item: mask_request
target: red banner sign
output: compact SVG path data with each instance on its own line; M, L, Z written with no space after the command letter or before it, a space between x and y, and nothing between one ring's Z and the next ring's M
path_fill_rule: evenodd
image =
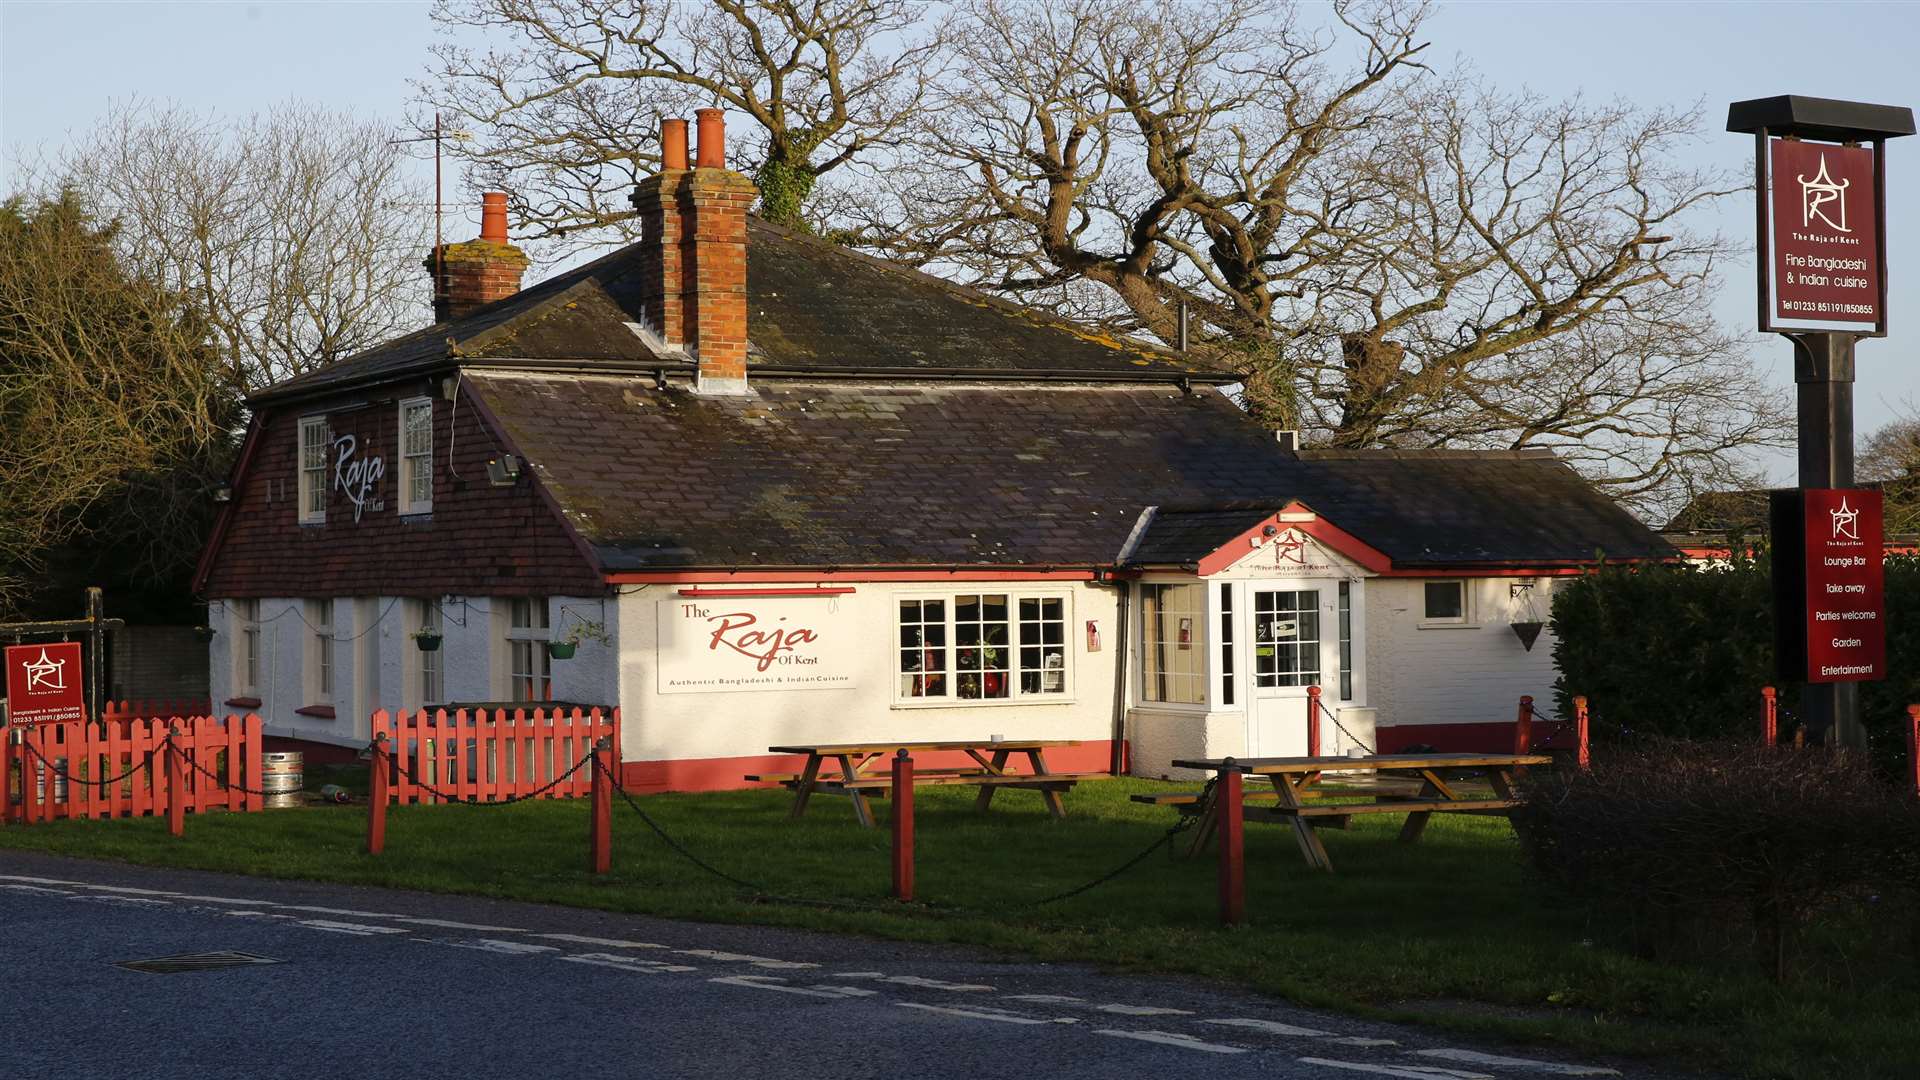
M1776 138L1770 143L1770 186L1772 310L1775 321L1849 329L1872 328L1880 322L1882 289L1872 149Z
M1801 523L1803 544L1804 589L1805 679L1814 683L1880 680L1886 678L1886 643L1881 492L1867 489L1812 489L1804 491Z
M77 642L42 645L9 646L5 650L5 658L9 723L20 726L87 720L83 686L82 646Z

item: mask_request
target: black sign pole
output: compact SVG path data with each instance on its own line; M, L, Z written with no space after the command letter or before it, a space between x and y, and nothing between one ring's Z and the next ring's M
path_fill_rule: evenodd
M1855 378L1855 345L1859 336L1850 332L1818 332L1787 334L1794 346L1798 417L1798 486L1801 490L1847 488L1854 485L1853 389ZM1857 684L1852 682L1808 683L1802 697L1803 720L1810 741L1865 750L1865 733L1861 722Z

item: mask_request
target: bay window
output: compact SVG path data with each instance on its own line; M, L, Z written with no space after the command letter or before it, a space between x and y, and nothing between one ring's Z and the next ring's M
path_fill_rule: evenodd
M1207 701L1206 688L1207 681L1204 585L1198 584L1148 584L1141 585L1143 699L1149 702L1204 705Z

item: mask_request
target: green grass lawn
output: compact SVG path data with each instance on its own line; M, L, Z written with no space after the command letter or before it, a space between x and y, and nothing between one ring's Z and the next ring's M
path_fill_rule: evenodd
M1225 931L1217 925L1214 860L1154 856L1117 880L1071 899L1035 909L1031 902L1096 877L1145 847L1173 821L1172 811L1128 802L1127 794L1169 785L1118 780L1084 784L1066 796L1070 818L1051 822L1031 792L1003 791L987 816L973 812L971 788L923 788L918 794L918 905L889 902L888 830L859 828L842 800L820 796L804 821L788 821L785 791L647 796L640 804L691 851L779 896L851 902L837 907L767 901L714 878L668 849L616 797L614 873L598 881L586 872L586 803L540 802L505 808L411 807L392 809L385 855L361 854L366 807L328 807L190 818L184 840L169 839L160 818L0 828L0 846L157 865L505 897L707 920L772 924L995 947L1037 959L1091 961L1122 969L1199 974L1301 1002L1596 1051L1662 1055L1744 1075L1807 1078L1910 1077L1920 1073L1912 1032L1920 1001L1916 985L1774 987L1738 963L1698 969L1643 961L1621 952L1617 933L1528 881L1504 819L1437 815L1418 846L1397 844L1398 814L1356 818L1352 830L1323 832L1337 875L1308 871L1286 827L1250 820L1247 833L1249 927Z

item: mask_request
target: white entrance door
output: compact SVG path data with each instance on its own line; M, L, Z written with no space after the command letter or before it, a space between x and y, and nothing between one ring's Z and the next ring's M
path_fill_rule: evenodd
M1309 580L1273 585L1254 583L1249 588L1247 640L1251 643L1248 750L1252 757L1304 756L1307 751L1307 686L1327 686L1326 678L1337 671L1338 656L1333 614L1335 583Z

